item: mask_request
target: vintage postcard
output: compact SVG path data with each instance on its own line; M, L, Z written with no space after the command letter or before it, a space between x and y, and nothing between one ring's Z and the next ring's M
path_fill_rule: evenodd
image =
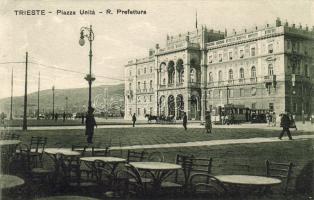
M308 200L313 199L314 179L314 145L314 0L287 1L255 0L173 0L169 1L157 0L140 1L112 0L105 1L89 0L46 0L42 1L28 0L13 1L3 0L0 4L0 72L0 199L42 200L91 199L213 199L258 200L275 199Z

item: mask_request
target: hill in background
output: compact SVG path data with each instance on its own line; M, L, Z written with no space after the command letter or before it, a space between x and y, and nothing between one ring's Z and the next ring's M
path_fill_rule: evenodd
M96 111L99 112L112 108L117 109L124 110L124 84L119 84L117 85L107 85L97 86L92 88L92 103L95 108L96 106ZM83 112L87 110L88 100L88 88L75 88L71 89L55 89L55 112L63 113L66 108L66 96L67 98L67 111L72 113L77 112ZM40 113L52 112L53 100L52 89L46 90L40 91ZM23 115L24 96L13 97L13 114L15 117ZM36 92L28 94L28 115L35 115L37 108L37 98L38 94L39 93ZM0 108L1 112L5 112L9 117L10 107L10 98L0 99Z

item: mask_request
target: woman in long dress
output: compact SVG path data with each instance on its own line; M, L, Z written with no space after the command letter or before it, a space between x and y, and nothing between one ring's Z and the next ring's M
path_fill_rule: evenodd
M205 121L205 128L207 133L211 133L212 128L211 117L210 112L206 112Z

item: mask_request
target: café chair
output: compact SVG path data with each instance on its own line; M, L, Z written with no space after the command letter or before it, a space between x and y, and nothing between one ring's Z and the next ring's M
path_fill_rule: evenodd
M177 154L175 159L175 163L182 166L182 170L176 170L174 173L174 175L169 177L166 181L162 182L161 187L162 190L165 191L170 191L168 190L174 191L172 190L181 192L187 189L188 182L190 175L192 167L192 160L193 156L190 156ZM179 180L182 176L183 178L183 180Z
M43 165L42 160L44 152L45 147L47 143L47 138L45 137L32 136L31 139L30 143L29 145L25 144L21 144L19 145L19 149L16 150L17 157L22 159L23 162L33 166L27 166L27 169L32 169L34 165L34 167L38 167L38 160L40 163L41 168Z
M228 194L228 190L224 185L223 183L213 176L209 174L201 173L196 173L192 175L191 174L189 186L191 186L191 195L193 195L193 197L197 196L201 196L205 195L208 199L208 196L219 197Z
M128 150L127 155L127 163L132 162L138 162L143 161L145 153L144 151L139 152L137 151Z
M147 160L153 162L164 162L164 156L162 152L158 151L154 151L154 152L149 153Z
M146 196L148 193L148 189L150 185L151 187L152 181L152 179L147 178L143 177L139 171L134 167L131 165L126 165L126 169L128 170L124 170L124 174L127 176L123 178L127 178L127 184L126 189L127 187L127 193L139 196ZM121 173L118 174L118 179L121 179Z
M100 150L94 147L92 147L92 156L109 156L110 154L110 152L109 147L107 147L104 149L102 149Z
M292 167L294 166L292 162L286 163L273 162L273 161L266 160L265 165L266 163L266 176L268 177L272 177L280 179L282 181L283 185L284 194L286 194L288 190L289 183L291 179L292 171Z
M192 173L198 173L211 174L212 162L212 158L198 158L194 157L190 159L192 160L191 174Z

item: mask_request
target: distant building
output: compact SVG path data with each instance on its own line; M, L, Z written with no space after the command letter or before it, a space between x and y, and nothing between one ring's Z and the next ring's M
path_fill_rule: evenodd
M255 27L251 30L245 30L240 33L231 33L209 30L205 27L187 33L174 36L167 36L166 47L161 49L157 43L155 48L149 51L149 56L145 58L132 60L125 66L125 118L130 120L132 112L136 114L139 119L143 119L145 114L160 115L175 115L177 119L181 118L183 112L187 112L188 120L204 120L205 111L218 106L229 104L243 105L251 110L264 110L275 111L278 115L285 110L294 113L297 117L306 116L314 111L313 97L314 57L314 26L311 30L307 27L284 24L278 18L273 26L268 24L264 27Z

